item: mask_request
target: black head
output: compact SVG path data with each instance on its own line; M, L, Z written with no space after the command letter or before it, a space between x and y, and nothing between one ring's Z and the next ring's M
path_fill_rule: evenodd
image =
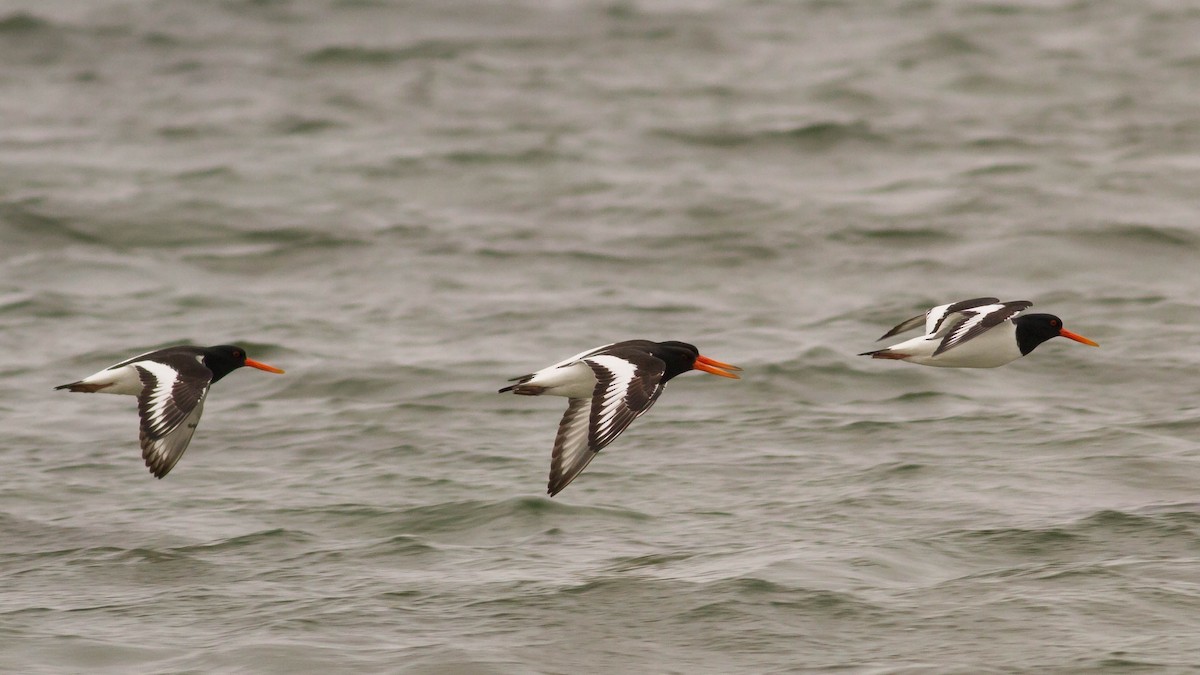
M1026 355L1033 351L1038 345L1055 337L1062 336L1092 346L1099 346L1089 339L1066 330L1061 319L1055 315L1047 314L1025 314L1012 319L1016 327L1016 338L1022 355Z
M741 370L740 368L711 359L700 354L697 348L692 344L676 341L658 342L651 351L654 355L665 363L665 371L662 379L664 383L676 376L694 369L716 375L737 379L739 376L729 371Z
M203 361L205 365L213 374L211 382L216 382L234 370L246 366L252 367L269 372L283 374L283 370L247 358L245 350L237 346L231 345L219 345L203 349Z
M699 356L698 350L694 345L676 341L665 341L657 344L651 352L665 363L666 367L662 380L664 383L676 376L694 369L694 364Z

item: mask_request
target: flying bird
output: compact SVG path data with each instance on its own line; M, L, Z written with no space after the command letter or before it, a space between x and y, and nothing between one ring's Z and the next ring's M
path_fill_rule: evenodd
M1000 302L997 298L984 297L936 306L924 313L900 323L878 339L882 340L922 326L925 334L886 348L859 354L879 359L902 360L921 365L942 367L979 368L999 367L1030 353L1039 345L1055 337L1064 337L1091 346L1099 346L1096 342L1064 329L1061 318L1050 314L1019 314L1032 305L1029 301Z
M568 397L568 407L560 422L552 453L547 491L550 496L556 495L579 475L599 451L616 439L634 420L649 410L672 378L694 369L722 377L737 379L740 368L700 355L695 346L678 341L656 342L645 340L631 340L606 345L581 353L533 373L510 380L517 383L498 391L530 396L552 395Z
M210 386L234 370L246 366L282 375L283 370L247 358L245 349L230 345L219 345L214 347L179 346L148 352L113 365L76 382L55 387L75 392L133 395L137 397L140 420L140 442L145 463L154 476L161 479L174 467L188 446L201 416L204 402Z

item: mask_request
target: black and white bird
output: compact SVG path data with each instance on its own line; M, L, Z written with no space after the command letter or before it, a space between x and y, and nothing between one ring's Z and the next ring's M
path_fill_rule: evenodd
M1066 330L1061 319L1051 314L1019 314L1033 304L1028 301L1001 302L996 298L987 297L967 300L937 306L894 327L879 339L885 339L923 326L925 334L883 349L859 354L879 359L902 360L921 365L942 367L987 368L1002 366L1033 351L1037 346L1055 337L1064 337L1091 346L1099 346L1096 342Z
M694 345L676 341L656 342L645 340L631 340L606 345L581 353L533 373L511 380L518 383L498 390L526 396L555 395L569 398L568 407L560 423L553 449L547 491L550 496L556 495L579 475L599 451L611 443L637 418L649 410L672 378L693 369L737 380L740 368L702 356Z
M188 446L201 416L204 402L210 386L234 370L246 366L282 375L283 370L247 358L244 349L229 344L210 347L179 346L148 352L113 365L79 381L55 387L75 392L133 395L137 397L140 420L140 442L145 463L154 476L161 479L174 467Z

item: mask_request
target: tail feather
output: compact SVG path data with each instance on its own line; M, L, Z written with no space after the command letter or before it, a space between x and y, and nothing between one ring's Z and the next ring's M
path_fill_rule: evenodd
M870 356L876 359L881 359L902 360L910 357L912 355L894 351L889 348L884 349L871 351L857 354L861 356Z
M539 385L517 384L502 389L497 393L503 393L511 390L515 395L536 396L543 394L547 388Z
M93 383L91 384L81 381L76 382L55 387L55 390L59 390L66 389L72 392L94 393L112 385L112 383L107 383L99 384Z
M532 385L526 386L526 383L533 379L533 374L512 378L508 381L517 383L498 390L498 393L505 393L511 391L515 394L522 395L530 395L532 396L539 395L545 391L545 387Z

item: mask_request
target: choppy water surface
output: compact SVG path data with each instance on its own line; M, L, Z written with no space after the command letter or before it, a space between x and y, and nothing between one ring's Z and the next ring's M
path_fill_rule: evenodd
M1200 495L1196 187L1200 182L1200 12L1169 2L543 2L315 0L0 0L0 366L4 439L0 446L0 669L16 673L207 673L1184 672L1200 665ZM564 401L496 396L505 380L595 345L626 338L681 339L747 370L741 382L688 374L557 499L543 497L550 448ZM133 400L52 392L51 388L156 345L234 342L289 373L237 372L215 386L193 446L166 480L152 480L140 461ZM948 371L854 357L890 326L933 304L981 295L1030 300L1103 345L1099 350L1058 339L1002 370Z

